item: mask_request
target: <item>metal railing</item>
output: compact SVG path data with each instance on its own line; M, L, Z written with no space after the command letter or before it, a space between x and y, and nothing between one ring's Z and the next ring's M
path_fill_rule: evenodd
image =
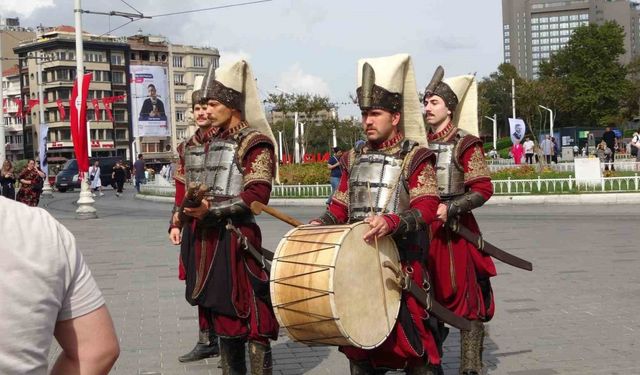
M271 198L326 198L332 193L331 184L325 184L305 185L299 184L297 185L274 185L271 192Z
M613 177L603 177L598 179L577 181L575 177L544 179L540 177L533 179L520 179L492 180L494 195L518 195L588 193L609 192L640 192L640 177L637 173L633 176ZM280 185L272 186L271 198L326 198L332 193L330 184L292 185ZM140 187L143 194L166 196L174 196L176 187L158 184L155 180Z
M598 179L577 181L575 177L548 179L543 179L539 177L536 179L520 179L492 180L494 194L499 195L547 194L579 193L600 192L640 192L640 177L636 173L634 176L614 177L603 177Z
M605 166L610 169L612 165L617 171L639 171L640 165L632 159L623 159L619 161L617 160L613 163L600 163L601 170L605 170ZM555 164L543 164L544 167L559 172L574 172L575 168L575 164L572 162L563 162ZM506 164L487 164L492 173L495 173L505 169L519 168L530 164L523 164L517 165L512 163ZM537 163L530 165L537 168Z

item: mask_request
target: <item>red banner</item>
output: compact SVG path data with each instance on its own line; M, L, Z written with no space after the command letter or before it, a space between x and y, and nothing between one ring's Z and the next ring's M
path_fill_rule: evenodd
M88 92L90 82L92 77L92 72L84 75L82 83L81 94L78 94L77 80L75 81L70 102L70 125L76 158L78 163L78 169L83 173L88 171L89 167L87 133L86 114L87 106L86 99Z
M8 99L6 98L3 99L2 107L3 111L1 112L6 113L9 111L7 110L8 104Z
M14 100L17 106L17 110L16 117L21 118L25 117L24 116L23 109L23 104L22 99L18 98Z
M66 117L66 112L63 104L62 99L57 99L56 103L57 103L58 108L59 112L60 121L64 121Z
M99 116L100 112L99 107L99 103L97 98L96 98L91 99L91 100L94 110L94 115L95 121L99 121Z
M105 97L101 99L106 112L109 121L113 122L113 116L111 106L111 105L116 97Z

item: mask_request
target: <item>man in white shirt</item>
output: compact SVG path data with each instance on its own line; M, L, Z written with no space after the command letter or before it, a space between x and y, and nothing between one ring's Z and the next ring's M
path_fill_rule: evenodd
M76 249L74 236L62 225L43 209L31 207L0 197L0 257L0 336L0 374L13 374L46 375L48 367L48 354L54 335L63 350L51 370L51 375L107 374L119 356L119 347L112 321L102 296L80 252Z
M524 150L527 164L533 164L534 146L534 142L528 137L526 137L524 142L523 145Z
M541 142L540 146L545 157L546 162L547 164L551 164L551 158L553 151L553 143L552 143L550 135L546 135L545 139Z

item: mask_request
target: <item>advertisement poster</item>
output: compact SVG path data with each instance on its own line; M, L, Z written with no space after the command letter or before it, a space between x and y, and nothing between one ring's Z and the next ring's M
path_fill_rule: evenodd
M520 143L523 141L524 136L526 132L526 126L523 120L519 119L509 118L510 136L513 144Z
M130 67L131 75L131 85L133 124L133 135L135 138L148 136L170 136L170 108L169 91L167 69L159 66L149 66L133 65Z

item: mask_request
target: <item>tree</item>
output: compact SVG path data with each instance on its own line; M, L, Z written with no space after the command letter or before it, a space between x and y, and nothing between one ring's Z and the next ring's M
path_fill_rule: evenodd
M540 81L546 89L547 84L554 86L562 96L553 96L547 95L547 99L557 99L556 105L557 119L564 125L606 125L622 117L625 100L629 95L631 87L626 78L627 68L619 63L619 59L624 53L624 28L611 20L601 25L590 24L576 29L566 46L551 56L550 60L540 64Z
M515 79L517 93L523 81L518 75L514 66L509 64L504 63L499 65L497 71L490 74L490 76L482 79L479 83L479 95L480 99L479 110L480 120L487 116L491 117L495 114L497 114L498 129L500 134L501 129L500 124L508 124L508 118L512 117L511 88L512 87L511 80ZM491 134L491 131L486 131L482 133ZM480 124L487 124L484 120Z

